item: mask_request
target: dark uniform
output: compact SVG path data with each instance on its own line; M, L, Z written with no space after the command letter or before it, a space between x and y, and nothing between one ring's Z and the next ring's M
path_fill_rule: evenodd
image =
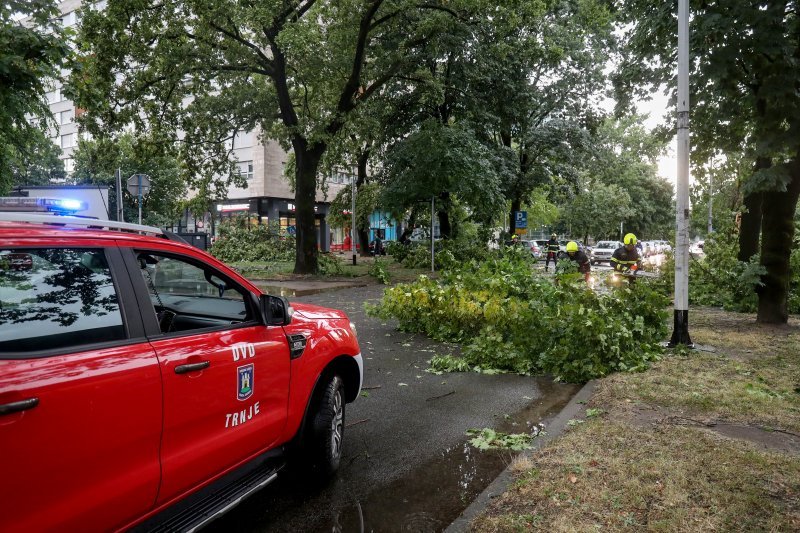
M578 265L579 272L583 274L588 274L591 270L589 257L581 249L576 252L567 254L569 259L577 263Z
M545 270L547 271L549 268L549 263L552 258L554 265L555 265L557 261L557 255L559 251L559 244L557 239L552 238L547 241L547 252Z
M611 261L615 271L620 272L626 272L630 270L633 265L637 265L637 268L641 266L641 261L639 253L635 246L630 251L623 246L616 249L612 256Z

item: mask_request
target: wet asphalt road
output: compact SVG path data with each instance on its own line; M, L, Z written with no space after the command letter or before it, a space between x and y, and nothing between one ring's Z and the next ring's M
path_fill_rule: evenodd
M290 299L343 309L357 326L365 367L364 394L347 407L342 466L336 478L322 488L311 488L306 481L287 474L208 527L206 531L442 531L510 461L508 453L480 453L466 445L466 429L487 427L521 433L555 415L577 390L577 386L551 383L548 379L508 375L487 376L474 373L433 374L425 372L427 361L435 354L457 353L457 346L438 343L421 336L397 332L395 322L366 317L363 302L377 303L384 287L373 285Z

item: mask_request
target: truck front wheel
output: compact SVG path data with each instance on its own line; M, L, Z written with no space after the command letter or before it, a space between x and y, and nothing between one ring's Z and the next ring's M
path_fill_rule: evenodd
M338 375L333 375L326 384L323 390L312 416L310 430L305 443L306 459L313 472L324 478L330 477L338 470L341 459L344 429L345 413L344 383Z

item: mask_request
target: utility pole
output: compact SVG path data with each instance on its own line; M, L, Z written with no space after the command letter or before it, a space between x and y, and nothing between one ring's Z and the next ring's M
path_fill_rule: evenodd
M688 252L689 238L688 234L689 218L689 195L688 191L689 181L689 9L688 0L678 0L678 62L677 141L678 166L677 181L675 280L674 309L674 330L668 346L673 347L680 344L693 347L688 328L688 262L689 256Z
M116 172L116 215L117 221L122 222L124 221L123 200L122 193L121 168L118 168Z

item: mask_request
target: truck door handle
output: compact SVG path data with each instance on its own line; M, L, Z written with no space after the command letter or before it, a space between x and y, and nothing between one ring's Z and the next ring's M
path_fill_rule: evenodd
M210 366L210 361L203 361L198 363L186 364L176 366L174 370L176 374L184 374L190 372L206 369Z
M38 405L39 399L35 397L23 400L4 404L0 405L0 416L17 412L19 412L34 408Z

